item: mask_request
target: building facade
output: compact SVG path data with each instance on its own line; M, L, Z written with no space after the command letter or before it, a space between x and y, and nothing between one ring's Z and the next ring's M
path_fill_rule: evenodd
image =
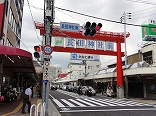
M24 0L0 0L0 5L4 7L0 7L1 8L0 13L0 29L1 33L0 34L0 44L13 47L20 48L21 31L22 27L23 8L24 4Z
M10 85L19 92L21 92L23 86L29 83L35 82L36 80L37 79L33 78L36 72L33 60L32 55L30 52L20 49L21 33L22 26L23 8L24 4L24 0L0 0L0 92L3 96L4 95L4 91L5 85Z
M125 92L124 95L128 94L128 97L132 97L151 98L156 98L156 65L155 67L156 61L155 63L156 55L155 53L156 45L155 43L152 44L144 45L138 52L129 56L127 60L128 62L127 68L124 67L125 64L123 62L123 84ZM73 79L73 78L65 80L62 80L63 81L69 82L68 81L75 83L78 83L80 79L81 81L82 84L85 80L85 85L89 85L93 87L98 91L96 92L106 91L108 84L111 84L113 87L115 94L116 92L117 79L116 76L117 76L116 67L112 67L110 68L102 69L94 73L93 72L88 74L85 78L83 74L82 76L79 75L76 80L76 78ZM112 65L116 66L115 64ZM61 82L61 80L60 81L58 82ZM127 94L126 92L127 90Z

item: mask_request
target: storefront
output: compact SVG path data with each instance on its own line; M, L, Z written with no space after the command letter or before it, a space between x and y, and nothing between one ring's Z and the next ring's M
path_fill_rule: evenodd
M21 49L7 46L1 45L0 46L0 97L3 92L4 94L4 87L5 89L8 85L9 86L13 87L16 91L21 92L21 87L23 87L24 81L25 83L24 79L28 81L28 80L32 81L31 78L31 75L34 75L36 73L31 53ZM25 78L24 76L25 74ZM29 74L30 76L28 76Z
M156 96L156 78L154 75L152 76L143 77L144 86L145 90L144 97L147 98L154 98L155 100Z

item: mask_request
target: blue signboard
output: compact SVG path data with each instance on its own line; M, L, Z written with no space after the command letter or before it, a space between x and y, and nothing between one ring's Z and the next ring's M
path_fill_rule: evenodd
M44 83L48 83L48 80L43 80Z
M75 23L61 22L60 25L60 30L62 30L74 32L78 32L79 30L79 24Z
M82 60L95 61L100 61L100 56L99 55L85 54L75 53L71 53L71 60Z

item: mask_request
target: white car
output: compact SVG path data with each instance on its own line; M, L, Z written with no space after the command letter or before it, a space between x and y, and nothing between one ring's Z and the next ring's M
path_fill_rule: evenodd
M66 85L63 85L62 88L62 90L66 90Z

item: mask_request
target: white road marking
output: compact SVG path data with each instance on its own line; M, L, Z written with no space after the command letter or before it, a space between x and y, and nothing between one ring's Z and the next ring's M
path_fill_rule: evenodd
M56 99L53 99L54 102L60 107L66 107Z
M92 100L102 103L106 104L110 106L117 106L111 103L108 103L103 101L99 101L98 99L91 98Z
M95 105L90 103L80 99L76 99L76 100L84 103L90 106L97 106Z
M115 102L115 100L109 99L97 99L100 101L104 101L108 103L115 104L117 106L126 106L126 105L118 103Z
M64 99L61 99L62 101L71 107L76 107L76 106Z
M59 111L62 112L106 112L109 111L107 112L112 111L140 111L144 110L142 111L149 110L147 111L152 110L156 110L156 108L145 108L143 109L108 109L94 110L77 110L63 111Z
M78 105L82 107L86 107L86 105L80 103L72 99L69 99L69 100Z
M93 101L94 100L85 99L85 100L95 104L101 106L106 106L106 105Z

